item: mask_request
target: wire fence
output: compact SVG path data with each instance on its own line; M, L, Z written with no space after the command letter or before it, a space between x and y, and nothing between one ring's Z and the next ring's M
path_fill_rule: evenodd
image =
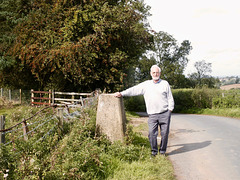
M1 141L0 146L14 145L15 141L19 140L23 141L27 141L29 138L34 137L34 140L33 145L44 139L52 133L60 129L62 129L63 128L59 126L63 124L61 121L67 120L68 121L72 119L78 118L81 114L80 110L77 110L71 113L70 113L68 108L67 107L63 108L54 109L52 113L47 112L49 111L51 107L45 107L30 117L26 119L24 119L18 123L10 127L5 129L5 122L0 121L0 137ZM3 115L2 117L1 115L1 121L2 119ZM89 103L91 104L91 100ZM22 127L19 126L22 125Z
M5 128L5 116L1 116L1 120L0 125L1 129L0 130L0 136L1 142L3 145L7 145L12 143L17 139L21 139L23 136L26 141L31 133L35 132L39 128L45 124L50 122L51 121L56 121L57 119L55 113L50 114L45 110L49 111L50 108L48 106L47 108L45 107L30 117L26 119L24 119L8 128ZM22 126L22 127L19 126L23 125Z
M0 96L1 98L0 105L4 105L4 103L10 102L14 104L27 104L31 103L31 90L14 89L14 90L9 89L5 88L1 88L0 91Z

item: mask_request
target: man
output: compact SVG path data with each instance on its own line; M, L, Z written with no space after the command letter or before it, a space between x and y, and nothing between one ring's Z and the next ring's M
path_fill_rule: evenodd
M169 84L167 81L160 79L161 69L157 65L153 65L150 70L150 75L151 73L152 80L148 80L121 92L117 92L113 95L116 97L129 96L134 96L143 95L145 100L146 108L147 112L149 116L148 122L149 130L149 135L148 135L151 147L151 156L155 156L159 153L164 156L166 152L168 139L171 114L171 113L174 108L174 101ZM157 142L158 130L158 126L160 126L161 134L161 141L159 151L158 148Z

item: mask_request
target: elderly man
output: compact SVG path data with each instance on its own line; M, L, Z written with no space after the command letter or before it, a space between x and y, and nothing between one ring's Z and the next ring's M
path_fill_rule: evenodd
M166 80L160 79L161 69L157 65L153 65L150 70L150 75L151 73L152 80L148 80L121 92L117 92L113 95L116 97L129 96L134 96L143 95L145 100L146 108L147 112L149 116L148 122L149 130L149 135L148 135L151 147L151 156L155 156L158 154L158 150L161 155L165 155L166 152L168 139L171 114L171 113L174 108L174 101L169 84ZM158 130L158 126L160 126L161 134L161 141L159 151L158 148L157 142Z

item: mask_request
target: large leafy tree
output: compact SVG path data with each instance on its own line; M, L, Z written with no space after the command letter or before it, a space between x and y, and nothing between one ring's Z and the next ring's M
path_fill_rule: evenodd
M186 79L184 75L183 74L185 68L188 62L189 61L187 57L189 54L192 48L190 43L188 40L184 40L180 45L178 45L177 40L172 36L165 32L160 31L160 32L154 34L154 50L157 61L162 70L162 78L168 80L171 85L175 88L185 87L186 85Z
M75 90L93 90L96 88L105 88L109 90L114 89L116 85L123 82L126 75L125 71L136 62L141 55L148 47L152 37L148 31L148 24L144 23L148 13L148 9L142 1L126 0L81 0L77 1L69 0L36 0L31 2L31 10L28 14L26 19L15 27L14 32L16 35L16 39L10 51L8 51L8 55L13 56L16 64L19 69L19 73L30 70L31 74L36 78L39 88L54 88L64 90L68 89Z
M16 88L24 88L27 86L31 85L32 88L35 88L34 84L36 79L33 77L29 68L22 69L16 61L14 57L8 54L7 53L9 49L13 46L16 36L13 30L17 25L25 20L31 8L31 0L1 0L0 3L0 83L1 87Z

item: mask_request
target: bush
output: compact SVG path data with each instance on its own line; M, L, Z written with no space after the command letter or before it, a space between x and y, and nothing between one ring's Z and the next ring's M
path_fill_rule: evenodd
M225 91L227 90L214 89L203 87L202 88L188 89L172 89L172 93L174 98L175 105L173 113L174 112L185 112L190 109L195 109L195 110L199 109L214 108L239 108L240 106L240 90L238 89ZM144 112L146 111L144 97L142 96L138 96L134 97L124 97L124 104L127 111Z
M124 97L124 105L126 110L129 111L142 112L146 112L146 110L144 98L143 96L136 96L132 97Z
M210 108L208 109L215 108L239 108L240 106L240 90L231 90L225 91L227 90L213 89L208 88L202 87L204 88L188 89L173 89L172 91L175 103L175 107L174 112L186 112L186 110L191 109L205 109Z
M43 139L37 142L37 139L47 132L49 128L42 127L40 132L32 135L27 142L20 139L14 139L14 145L10 144L6 146L1 146L0 153L1 153L0 164L0 180L7 173L9 179L94 179L107 179L113 177L115 173L122 164L128 164L130 167L132 163L137 162L140 164L144 164L149 158L150 149L148 140L133 131L131 126L128 126L126 134L126 138L124 143L118 142L111 143L104 135L96 135L96 107L92 107L81 112L81 116L72 120L65 125L66 129L59 132L57 128L55 129ZM21 113L21 112L31 115L36 112L36 108L18 107L20 108L13 111L16 112L8 116L12 118L11 123L15 124L19 119L27 117ZM41 117L44 118L43 114Z
M214 96L219 96L220 94L220 90L216 89L212 89L204 87L203 88L199 88L193 89L192 94L192 99L195 107L198 108L203 109L208 108L212 108L212 100Z
M212 106L212 99L216 94L220 94L217 92L220 90L205 88L198 88L194 89L176 89L172 90L173 95L175 103L175 107L174 112L179 112L184 111L188 109L193 109L198 108L202 109L203 108L211 108Z
M173 89L172 92L174 99L175 104L174 111L174 112L178 112L182 110L185 110L190 108L194 108L196 106L193 103L192 95L192 91L194 90L191 89Z
M215 96L212 100L213 106L213 108L239 108L240 106L240 91L239 89L237 90L231 90L225 91L227 90L222 90L220 95L216 97Z

